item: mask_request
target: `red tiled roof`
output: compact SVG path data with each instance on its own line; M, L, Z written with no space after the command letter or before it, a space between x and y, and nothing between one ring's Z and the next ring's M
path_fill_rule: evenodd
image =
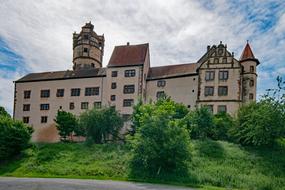
M196 74L196 69L198 65L197 63L187 63L187 64L169 65L165 66L153 67L150 68L148 76L148 79L163 78L171 77L176 76L184 75L189 74Z
M56 80L70 79L81 78L101 77L107 76L106 75L106 73L105 68L99 68L95 69L90 69L80 70L72 71L74 70L60 71L49 72L37 73L30 73L16 81L14 82L28 82L37 81Z
M250 43L247 43L240 58L240 61L248 59L255 59L254 55L249 44Z
M242 53L239 61L242 61L240 62L248 60L253 60L257 62L257 66L259 64L259 60L255 58L255 57L248 42L247 43Z
M129 45L120 46L116 46L113 51L112 55L109 61L108 66L109 67L125 66L140 65L144 63L146 57L146 53L148 49L149 45L148 42L147 44Z

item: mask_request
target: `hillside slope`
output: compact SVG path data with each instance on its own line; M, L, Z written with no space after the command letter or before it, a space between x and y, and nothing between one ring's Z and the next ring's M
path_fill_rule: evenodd
M21 157L7 163L0 164L0 175L5 176L46 177L90 178L103 179L130 180L169 183L193 186L194 185L206 185L240 189L257 189L255 190L285 189L285 147L280 146L276 147L259 149L253 148L245 148L235 144L219 141L193 141L191 146L192 152L191 160L188 165L189 171L189 176L182 177L177 178L173 176L164 176L157 179L148 179L140 177L134 178L129 176L130 170L128 164L131 158L131 154L127 147L123 145L95 145L88 147L83 144L65 144L61 143L51 144L43 144L35 145L24 153Z

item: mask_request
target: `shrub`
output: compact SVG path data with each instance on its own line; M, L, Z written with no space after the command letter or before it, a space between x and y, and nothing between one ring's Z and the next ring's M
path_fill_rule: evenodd
M186 167L186 162L189 158L190 153L189 148L189 144L190 142L188 133L185 126L182 124L181 119L176 118L177 116L177 111L181 109L181 106L169 99L159 100L156 104L148 104L142 105L140 109L141 113L139 120L140 128L138 128L137 132L130 141L133 149L134 154L131 162L132 174L135 175L144 175L152 177L174 172L181 175L185 174L187 172Z
M7 159L18 154L23 150L28 147L29 140L30 140L33 129L30 127L19 121L15 121L13 120L9 117L4 116L0 116L0 161L3 160Z
M185 117L184 122L186 123L188 130L189 128L191 138L198 139L202 139L210 137L212 137L212 129L214 125L213 120L213 116L212 114L207 107L203 107L199 108L195 109L197 110L192 111Z
M72 133L77 129L78 123L76 117L71 113L65 111L59 110L57 113L55 120L57 129L58 129L60 137L61 137L61 141L65 141L72 140Z
M229 135L229 131L233 126L234 128L234 121L232 117L228 114L224 112L222 112L215 115L214 114L213 122L213 126L211 130L211 138L214 140L230 140Z
M0 116L11 117L9 113L6 111L4 107L0 106Z
M272 145L277 138L284 137L285 124L285 120L284 105L270 98L266 98L257 103L253 102L240 108L238 113L237 120L237 127L233 128L231 132L236 141L244 145L253 145L257 146L266 145Z
M78 127L85 128L86 130L87 140L90 141L97 143L104 143L108 140L112 138L114 141L118 136L119 131L123 126L123 119L115 109L111 107L105 107L107 108L97 109L95 108L91 110L87 111L80 115L79 125L81 125Z

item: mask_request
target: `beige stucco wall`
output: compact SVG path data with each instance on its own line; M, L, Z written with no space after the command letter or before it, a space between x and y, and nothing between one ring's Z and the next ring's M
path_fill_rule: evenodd
M147 81L147 101L152 100L156 101L157 99L156 95L158 91L163 91L165 92L167 96L169 96L176 102L185 104L187 107L189 104L192 110L195 107L197 98L198 77L198 76L199 75L194 75L196 76L191 76L175 78L161 79L159 80L163 80L167 81L165 87L157 87L157 81L160 81L158 80L153 80Z
M214 57L208 60L202 64L199 70L199 88L200 92L197 101L198 105L214 105L213 113L216 114L218 105L227 105L227 113L234 114L239 107L242 99L241 94L242 89L241 88L241 84L242 80L241 75L241 67L238 61L237 61L231 57L227 57L227 62L225 63L222 62L222 57L219 58L219 63L214 63ZM228 94L225 96L218 96L218 86L228 86ZM205 86L210 86L214 87L214 96L205 96ZM205 76L207 71L215 71L214 80L206 81ZM219 80L219 71L228 71L228 80Z
M122 114L131 114L134 108L130 107L123 107L123 100L126 99L134 99L134 103L137 103L136 102L141 95L141 82L142 70L142 66L131 66L129 67L112 67L107 69L106 74L107 78L106 81L106 85L104 93L104 99L106 105L116 106L116 110L120 112ZM132 94L124 94L124 85L135 85L135 92ZM132 70L133 68L136 72L136 75L133 77L126 77L124 76L125 72L125 70ZM117 86L117 88L115 89L111 89L111 86L112 82L116 82ZM116 95L116 100L111 102L110 97L111 95ZM112 77L112 71L117 71L118 73L117 77Z
M14 115L16 119L22 120L22 118L26 116L30 117L30 125L34 127L35 131L33 134L32 139L34 141L47 141L52 142L58 140L58 135L54 123L54 119L58 110L61 105L63 110L73 113L78 115L84 111L86 111L81 109L81 102L89 102L89 109L93 107L93 103L96 101L102 101L102 93L103 89L106 85L103 84L106 82L105 78L96 78L74 79L64 80L48 81L34 82L16 83L16 91L15 95L16 97ZM99 95L95 96L85 96L85 87L100 87L100 91ZM50 98L40 98L40 91L43 89L50 89ZM81 88L80 96L73 97L70 95L71 91L71 88ZM56 97L56 91L61 88L65 88L64 97ZM50 110L40 110L40 104L44 103L50 104ZM24 99L24 90L31 90L31 99ZM23 111L23 104L31 104L30 111ZM41 123L41 116L48 116L48 123ZM74 102L75 106L74 110L69 109L69 102Z

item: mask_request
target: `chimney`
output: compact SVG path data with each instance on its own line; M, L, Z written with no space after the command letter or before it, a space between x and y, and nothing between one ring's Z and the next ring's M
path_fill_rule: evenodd
M127 42L127 46L131 45L129 44L131 43Z

